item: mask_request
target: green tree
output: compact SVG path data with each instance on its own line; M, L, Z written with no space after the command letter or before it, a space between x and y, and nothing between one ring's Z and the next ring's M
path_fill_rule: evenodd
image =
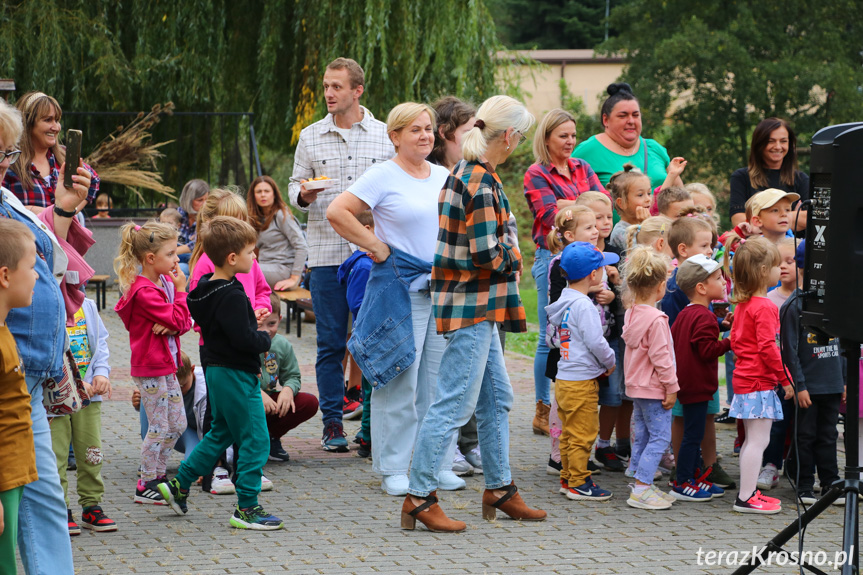
M778 116L789 120L799 135L799 145L805 146L818 127L863 118L863 58L861 54L863 17L858 0L838 0L816 3L799 0L778 0L714 2L707 0L636 0L613 11L610 20L622 33L603 46L605 51L625 54L629 64L623 75L641 101L647 132L660 135L672 156L681 155L690 160L685 176L689 182L702 177L725 186L732 170L747 164L750 135L756 124L765 117Z
M380 117L401 100L429 100L444 93L480 100L494 93L494 54L498 46L490 15L482 0L419 2L411 0L358 0L350 2L330 0L210 0L127 2L108 0L23 0L0 3L0 77L15 78L19 94L34 88L52 94L69 110L148 110L156 102L174 101L178 110L211 111L254 111L259 139L270 146L289 148L301 128L325 114L320 86L325 65L337 56L352 56L367 70L367 95L362 102Z
M629 0L486 0L494 16L499 38L504 45L511 49L591 49L604 40L606 32L606 21L605 14L607 3L613 7ZM610 29L609 34L614 35L616 30Z

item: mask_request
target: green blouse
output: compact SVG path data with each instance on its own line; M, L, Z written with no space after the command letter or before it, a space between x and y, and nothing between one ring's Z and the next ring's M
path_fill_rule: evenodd
M647 174L651 181L651 186L655 188L662 185L667 175L667 168L670 163L670 158L666 149L653 139L640 138L640 144L637 151L633 155L627 156L614 153L601 144L595 135L577 145L571 157L581 159L589 163L601 182L605 187L613 174L621 170L625 163L631 163L644 172L645 168L645 155L643 146L647 145Z

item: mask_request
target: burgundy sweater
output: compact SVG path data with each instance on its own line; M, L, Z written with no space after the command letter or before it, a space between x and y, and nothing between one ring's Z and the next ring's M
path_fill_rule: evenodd
M680 388L677 399L683 404L691 404L710 400L718 389L718 358L730 350L730 339L719 340L719 330L715 316L707 307L691 303L680 312L671 328L675 351L677 372Z

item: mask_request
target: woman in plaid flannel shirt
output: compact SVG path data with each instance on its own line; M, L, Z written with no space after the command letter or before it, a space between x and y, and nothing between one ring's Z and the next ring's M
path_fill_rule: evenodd
M401 527L413 530L418 519L432 531L453 532L465 530L466 523L449 519L437 503L438 474L455 433L476 412L486 488L482 498L483 517L493 519L497 509L518 520L545 520L546 512L527 507L512 480L509 463L509 413L514 398L498 336L499 323L507 331L526 331L525 315L518 292L517 277L522 267L522 256L507 235L510 206L494 167L505 161L535 122L523 104L507 96L493 96L479 108L475 125L464 137L462 147L465 159L457 163L447 180L439 200L440 231L433 264L431 287L437 330L447 338L440 369L435 399L424 418L414 450L408 494L402 506Z

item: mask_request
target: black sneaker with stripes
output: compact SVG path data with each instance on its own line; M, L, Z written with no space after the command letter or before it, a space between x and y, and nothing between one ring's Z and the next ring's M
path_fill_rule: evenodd
M139 482L136 486L136 492L134 500L135 503L143 504L164 505L166 504L164 499L157 489L159 482L158 478L148 482L142 486Z

